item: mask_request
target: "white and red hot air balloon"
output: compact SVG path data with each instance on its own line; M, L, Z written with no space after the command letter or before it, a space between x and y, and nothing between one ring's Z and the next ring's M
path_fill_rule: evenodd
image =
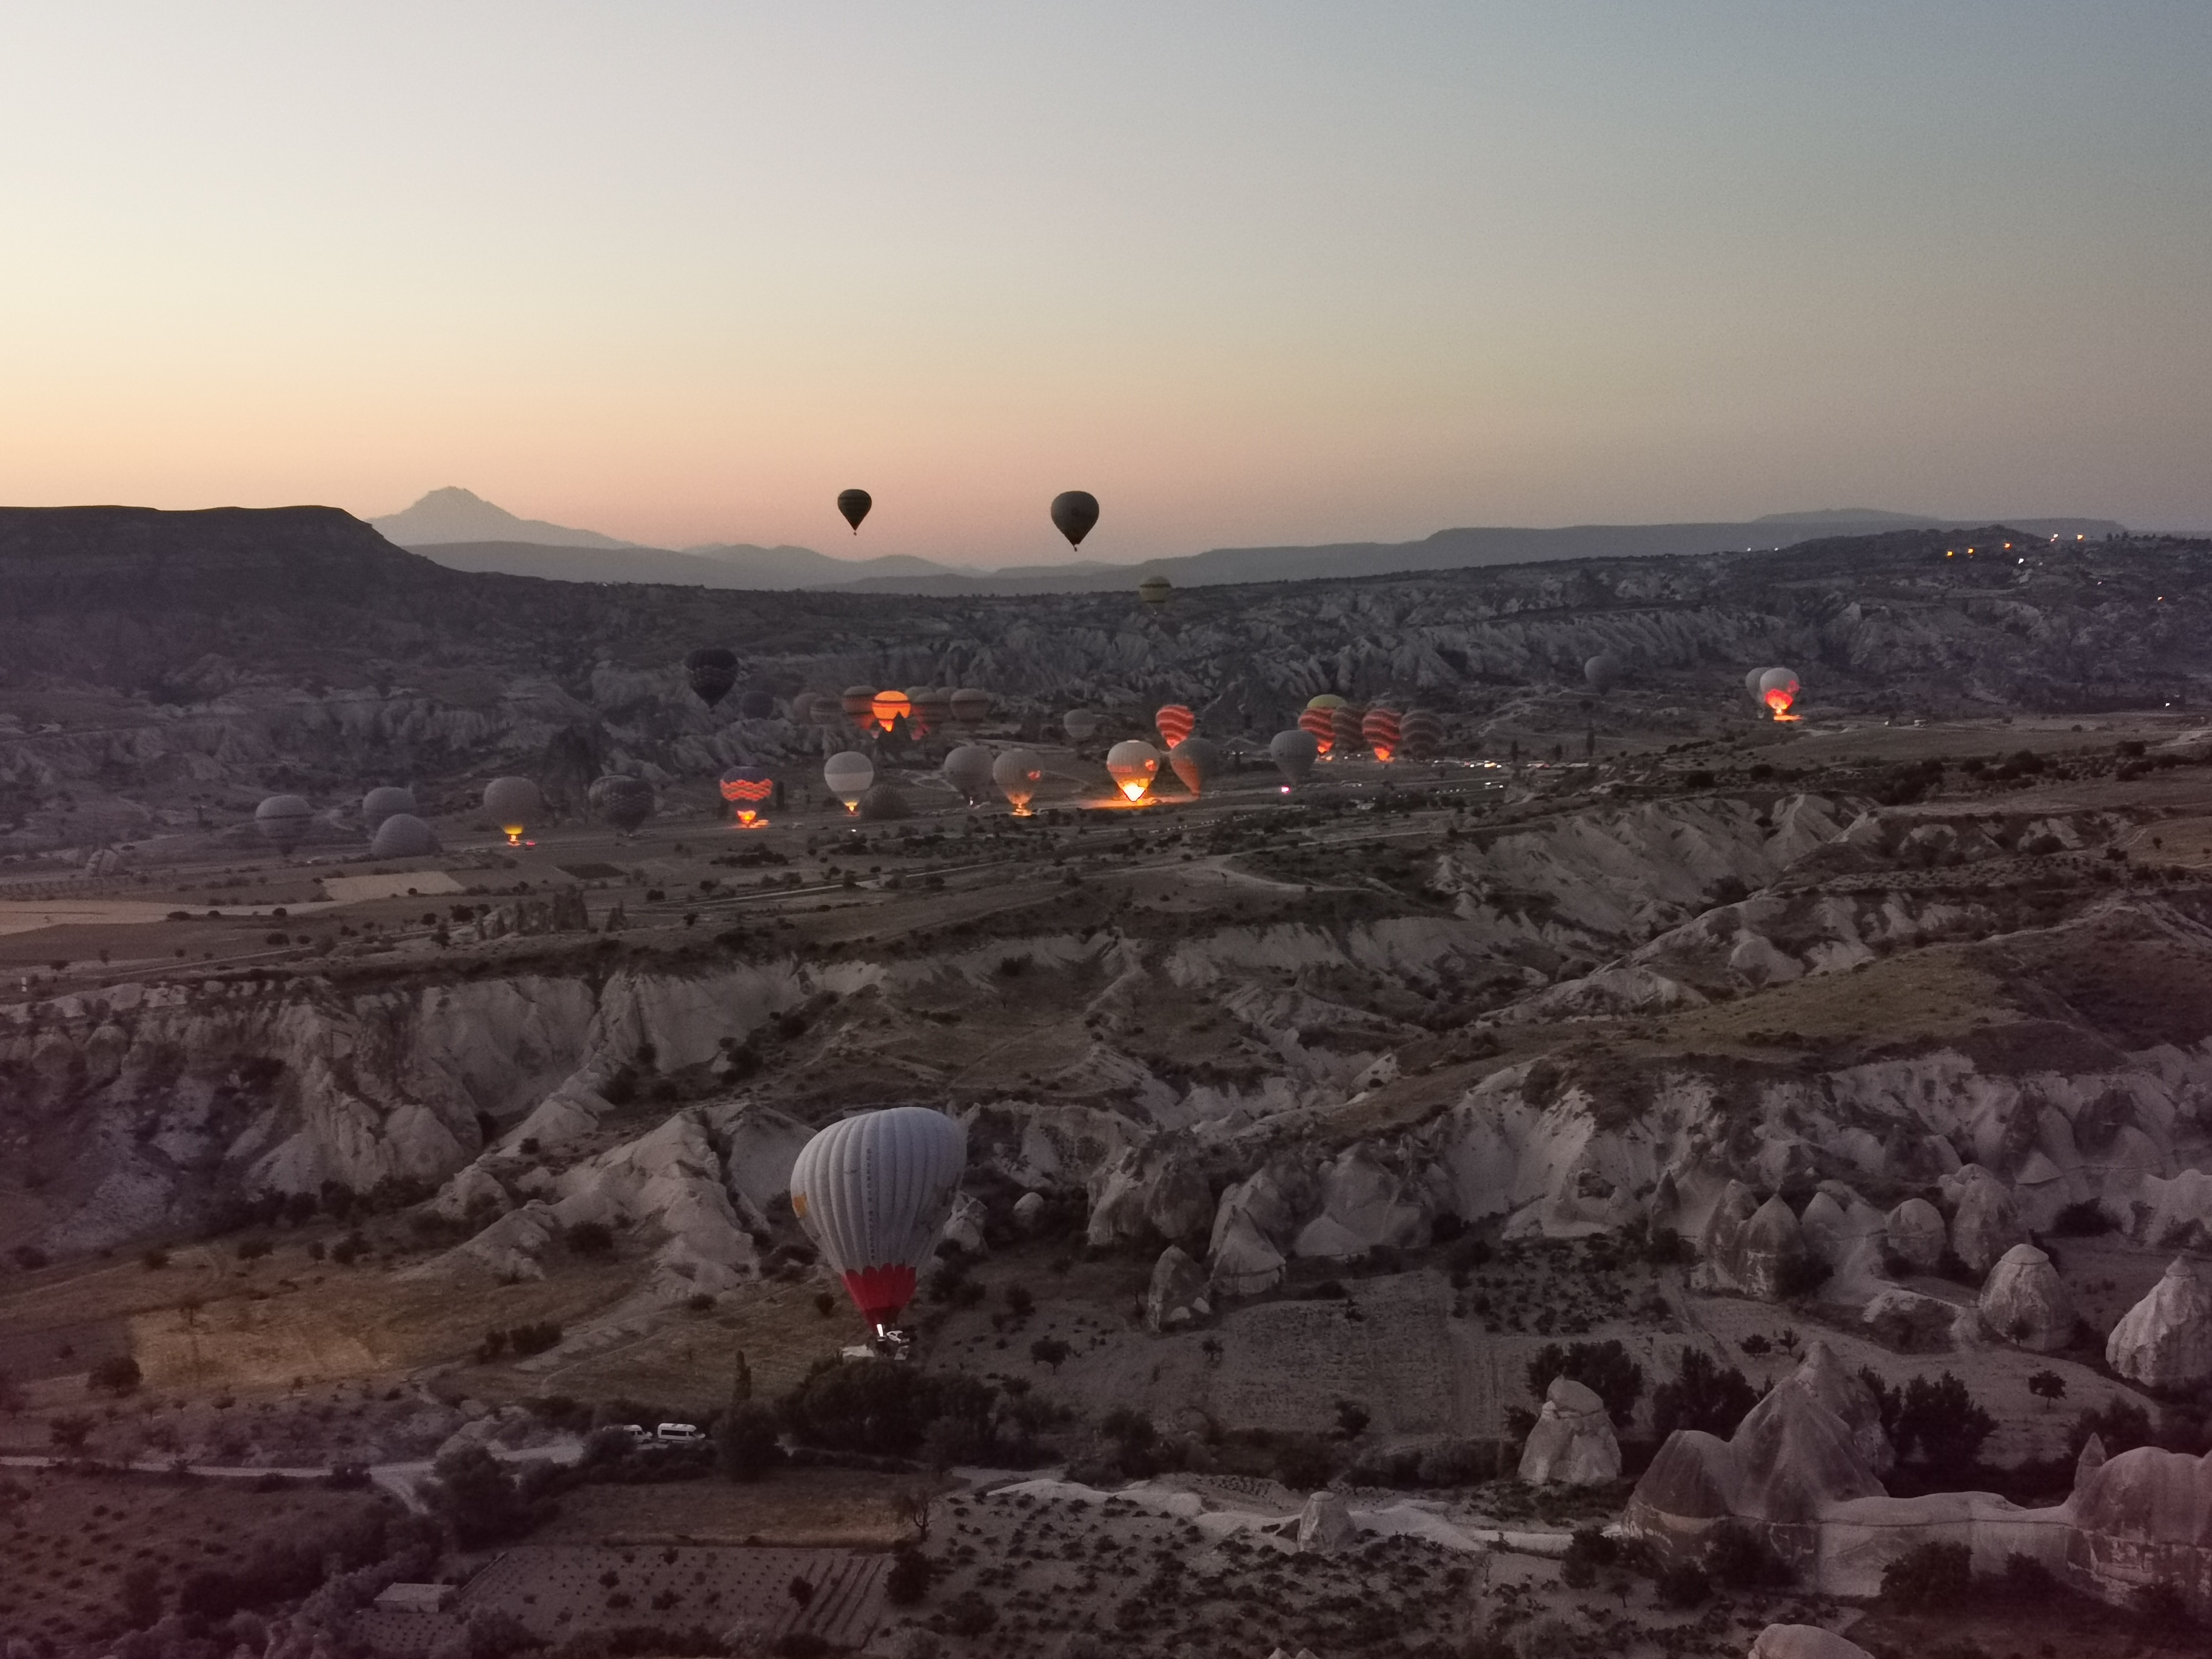
M1166 747L1170 750L1190 736L1195 729L1197 722L1195 714L1185 705L1170 703L1159 708L1156 715L1156 726Z
M917 1275L950 1218L966 1159L967 1131L956 1119L926 1107L903 1106L865 1112L828 1126L805 1143L792 1168L791 1196L794 1214L842 1283L880 1341L915 1293Z

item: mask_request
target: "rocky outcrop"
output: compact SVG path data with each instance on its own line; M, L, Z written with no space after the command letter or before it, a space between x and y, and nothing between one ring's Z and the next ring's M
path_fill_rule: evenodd
M1700 1282L1709 1287L1771 1301L1783 1299L1802 1283L1808 1249L1796 1216L1778 1194L1762 1204L1755 1204L1755 1194L1741 1182L1731 1182L1708 1223L1701 1242Z
M1749 1651L1749 1659L1873 1659L1867 1650L1841 1636L1818 1626L1775 1624L1767 1626L1754 1639Z
M2114 1371L2148 1388L2159 1389L2194 1389L2212 1382L2212 1268L2199 1259L2177 1256L2157 1285L2123 1316L2108 1337L2105 1354Z
M1146 1299L1146 1326L1155 1333L1182 1328L1211 1314L1206 1274L1200 1264L1179 1246L1170 1245L1162 1253L1153 1269Z
M1941 1268L1949 1242L1946 1224L1940 1211L1925 1199L1915 1197L1902 1201L1891 1211L1886 1219L1886 1241L1888 1250L1914 1273L1932 1275Z
M1982 1325L1993 1337L2033 1352L2050 1352L2066 1346L2072 1338L2078 1318L2069 1296L2048 1255L2031 1244L2012 1246L1991 1269L1977 1303Z
M1167 1137L1150 1146L1130 1149L1099 1170L1090 1180L1089 1242L1096 1246L1152 1239L1185 1240L1204 1233L1216 1212L1213 1199L1201 1169L1182 1155L1184 1149L1176 1137Z
M1605 1484L1620 1477L1621 1464L1620 1447L1601 1399L1586 1386L1563 1376L1552 1380L1538 1419L1527 1440L1518 1468L1519 1479L1532 1485L1594 1486Z
M2151 1584L2177 1591L2199 1620L2212 1618L2212 1454L2198 1458L2149 1446L2117 1454L2081 1478L2070 1504L2072 1526L2064 1556L2067 1577L2110 1601L2125 1601Z
M2010 1247L2026 1239L2010 1188L1993 1172L1977 1164L1968 1164L1941 1183L1947 1200L1954 1206L1948 1233L1952 1252L1973 1273L1984 1275Z
M1299 1513L1296 1532L1297 1545L1299 1551L1312 1553L1335 1553L1350 1547L1358 1534L1343 1496L1334 1491L1324 1490L1311 1493Z

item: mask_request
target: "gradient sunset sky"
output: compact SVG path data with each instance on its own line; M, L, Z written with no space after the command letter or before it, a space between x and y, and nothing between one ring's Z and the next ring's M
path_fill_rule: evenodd
M1741 3L945 4L193 4L15 6L0 28L0 501L339 505L368 516L458 483L516 512L664 545L732 539L994 563L1064 556L1044 514L1056 490L1090 488L1105 507L1086 555L1124 560L1224 544L1416 537L1449 525L1719 519L1847 504L1948 514L2093 514L2153 527L2212 527L2212 4L1988 0ZM854 483L878 501L856 543L832 505Z

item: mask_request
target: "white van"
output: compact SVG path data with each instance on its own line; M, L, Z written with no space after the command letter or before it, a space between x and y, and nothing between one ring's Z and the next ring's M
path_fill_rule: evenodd
M668 1422L658 1425L654 1438L661 1443L688 1444L703 1443L708 1437L702 1430L692 1424Z

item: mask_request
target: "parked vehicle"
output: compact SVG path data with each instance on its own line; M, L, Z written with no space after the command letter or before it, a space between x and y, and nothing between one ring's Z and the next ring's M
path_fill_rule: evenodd
M708 1437L702 1430L691 1423L659 1423L655 1431L654 1437L659 1443L674 1444L690 1444L704 1443Z

